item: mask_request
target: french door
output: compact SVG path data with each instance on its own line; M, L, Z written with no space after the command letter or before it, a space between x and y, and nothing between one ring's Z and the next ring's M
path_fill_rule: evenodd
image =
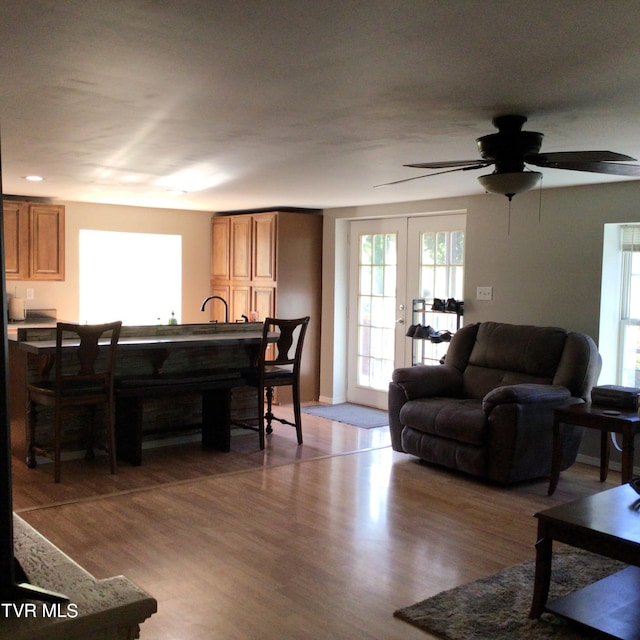
M460 233L464 239L465 214L404 217L352 221L350 228L350 267L349 272L347 401L386 409L388 385L394 368L411 365L413 357L413 341L406 337L407 328L412 322L412 300L416 298L451 297L462 299L464 241L460 254Z
M352 221L350 231L350 270L349 281L347 398L349 402L382 408L386 407L386 394L391 374L398 362L398 354L403 351L405 314L404 307L406 278L404 273L398 274L399 267L403 271L407 245L406 219L399 218Z

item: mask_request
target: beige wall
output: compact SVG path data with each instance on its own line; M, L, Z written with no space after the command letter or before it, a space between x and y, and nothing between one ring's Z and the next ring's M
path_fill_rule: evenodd
M605 223L640 222L640 181L629 181L610 184L546 190L530 192L516 196L512 201L509 230L509 203L505 197L484 194L467 198L433 200L377 206L325 210L323 254L323 298L321 379L320 398L325 402L345 401L346 341L346 293L347 279L346 236L350 219L463 211L467 213L464 299L466 323L489 320L540 325L554 325L585 332L604 345L601 349L603 360L610 361L615 355L599 335L603 232ZM493 286L494 297L491 302L475 301L477 286ZM590 456L597 456L597 439L587 432L583 449ZM609 384L616 381L601 376L599 384Z
M66 240L66 279L62 282L7 282L7 291L12 294L17 286L18 295L24 296L27 285L34 289L35 299L27 301L27 308L55 308L58 312L58 318L71 321L77 320L79 307L78 292L79 285L78 264L79 250L78 245L79 229L182 235L182 246L183 262L182 323L203 322L203 315L199 310L203 299L209 294L210 252L210 213L167 209L159 209L66 202L65 236ZM122 286L126 287L127 283L123 281Z
M510 227L508 202L505 197L489 195L326 210L324 214L322 337L320 399L325 402L343 402L346 388L346 367L347 233L350 219L466 211L465 323L487 320L559 326L586 332L599 342L599 326L603 231L605 223L640 221L640 181L544 190L517 195L511 204ZM77 203L66 203L66 281L59 283L29 282L35 290L35 299L27 304L33 308L57 307L59 318L74 320L78 313L78 232L81 228L105 230L180 234L183 238L183 297L182 322L202 322L199 306L209 291L210 252L210 213ZM475 301L476 286L493 286L494 298L491 302ZM23 295L27 282L8 282L9 294L17 285L19 295ZM604 360L610 359L613 355L607 347L602 354ZM613 382L601 376L600 385Z
M491 320L542 325L556 325L588 333L598 342L604 223L640 221L640 183L619 183L605 186L591 186L543 191L541 203L537 192L515 196L512 205L510 233L507 233L508 214L505 200L490 196L470 199L467 221L467 250L465 270L465 308L469 321ZM476 286L494 286L494 300L490 302L475 301Z

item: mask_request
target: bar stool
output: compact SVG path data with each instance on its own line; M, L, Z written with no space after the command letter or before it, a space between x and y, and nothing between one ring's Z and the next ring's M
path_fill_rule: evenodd
M304 339L310 316L296 319L287 319L265 318L260 349L256 363L246 374L246 384L258 389L258 426L260 449L265 448L265 433L272 434L272 420L295 427L298 444L303 444L300 403L300 366ZM278 386L292 386L292 392L295 423L277 417L272 413L273 389ZM274 343L272 336L277 331L277 336ZM265 396L267 401L267 411L264 406Z
M84 325L61 322L57 324L54 375L53 380L45 379L27 385L27 426L29 439L28 450L28 467L36 467L36 453L51 458L54 463L54 479L57 484L61 478L62 421L63 409L74 406L104 406L106 437L106 447L109 457L111 474L117 473L114 419L114 370L116 350L122 323L118 321L110 323L93 325ZM53 449L39 445L36 441L37 405L53 408ZM94 419L87 421L87 444L86 459L93 458Z

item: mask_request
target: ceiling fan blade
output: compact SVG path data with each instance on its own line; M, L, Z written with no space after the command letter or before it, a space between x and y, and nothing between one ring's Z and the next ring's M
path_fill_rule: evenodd
M376 185L373 187L375 188L393 185L411 181L419 179L438 175L448 173L459 171L465 171L484 167L489 166L494 163L488 163L484 162L479 165L468 166L464 166L437 172L413 177L399 180L387 183ZM409 164L404 166L410 166Z
M438 169L440 168L461 167L480 168L489 165L483 160L479 159L475 160L447 161L439 162L417 163L402 165L406 167Z
M640 165L628 165L609 162L554 162L542 166L551 168L590 172L613 175L636 177L640 177Z
M557 163L573 162L578 163L608 162L631 161L635 161L637 159L623 154L607 151L570 151L568 152L557 152L533 154L525 156L525 162L539 166L547 166L552 167Z

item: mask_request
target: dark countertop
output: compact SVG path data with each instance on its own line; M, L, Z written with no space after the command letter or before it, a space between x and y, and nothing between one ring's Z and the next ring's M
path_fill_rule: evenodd
M219 331L214 333L153 336L131 336L121 337L118 343L118 349L128 349L193 348L209 346L220 344L259 344L262 338L262 329L253 331ZM37 340L33 341L19 341L19 349L37 355L41 355L55 351L55 340ZM77 346L77 341L70 340L66 343L69 347Z

